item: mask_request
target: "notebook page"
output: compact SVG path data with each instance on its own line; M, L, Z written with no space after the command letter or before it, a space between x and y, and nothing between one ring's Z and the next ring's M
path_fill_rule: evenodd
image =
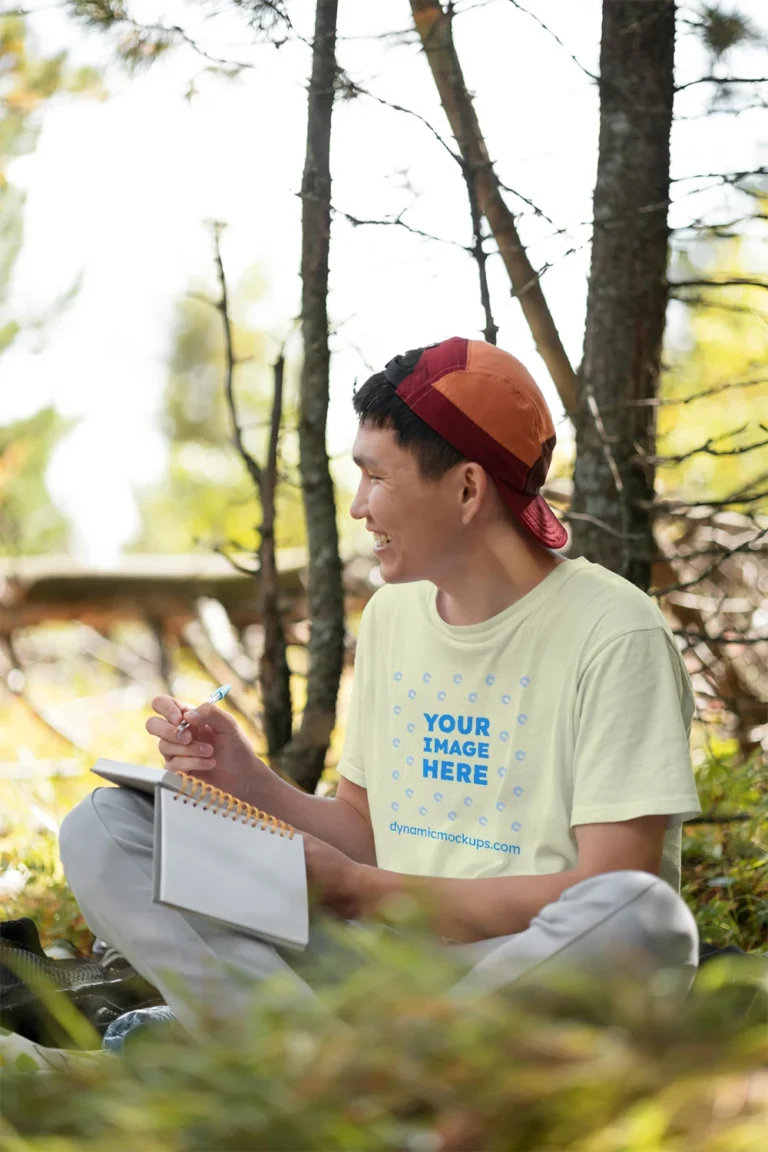
M155 901L207 916L273 943L302 950L308 942L308 904L303 839L299 833L289 836L244 824L212 808L206 810L160 787L156 798Z

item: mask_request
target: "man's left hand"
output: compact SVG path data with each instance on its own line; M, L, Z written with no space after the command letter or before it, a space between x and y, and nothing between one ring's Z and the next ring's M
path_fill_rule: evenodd
M369 873L376 870L370 866L356 862L331 845L307 833L303 833L307 878L310 892L321 905L344 919L356 919L362 915L364 902L363 895L365 882Z

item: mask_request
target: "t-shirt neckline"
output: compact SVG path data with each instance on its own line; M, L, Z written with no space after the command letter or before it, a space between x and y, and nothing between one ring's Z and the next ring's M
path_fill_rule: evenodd
M430 623L442 636L462 642L470 642L492 638L496 633L505 631L510 625L519 623L544 602L559 591L564 583L577 571L587 566L591 562L583 556L560 564L529 592L507 608L487 620L472 625L450 625L442 619L437 608L438 587L430 582L426 582L427 594L427 616Z

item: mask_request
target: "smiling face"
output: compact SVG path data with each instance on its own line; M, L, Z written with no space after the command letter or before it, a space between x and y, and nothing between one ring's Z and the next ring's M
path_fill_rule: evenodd
M368 530L386 537L374 546L381 563L381 574L386 583L401 583L428 579L438 584L442 574L455 568L466 547L468 526L479 506L486 485L485 474L478 465L464 462L451 469L439 480L423 479L415 454L398 446L392 429L368 427L362 423L353 448L353 458L361 470L361 479L349 513L353 518L364 520Z

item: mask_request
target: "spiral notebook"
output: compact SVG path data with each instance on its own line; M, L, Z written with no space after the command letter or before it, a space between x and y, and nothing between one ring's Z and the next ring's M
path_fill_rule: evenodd
M309 916L303 837L290 825L192 776L152 767L99 759L91 771L121 786L153 794L155 802L154 843L154 902L211 918L273 944L301 950L308 944Z

